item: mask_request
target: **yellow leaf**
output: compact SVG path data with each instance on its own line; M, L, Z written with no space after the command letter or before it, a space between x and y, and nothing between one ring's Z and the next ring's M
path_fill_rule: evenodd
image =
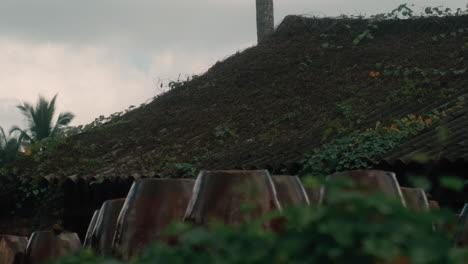
M25 147L25 152L23 153L27 156L30 156L32 153L32 149L28 147Z
M424 120L425 124L429 126L433 124L433 122L431 118L428 118Z
M398 125L397 124L393 124L389 127L389 131L390 130L398 131L399 129L398 130Z

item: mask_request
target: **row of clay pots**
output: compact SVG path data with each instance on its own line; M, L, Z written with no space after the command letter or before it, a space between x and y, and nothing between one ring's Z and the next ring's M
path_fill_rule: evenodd
M166 227L176 221L182 220L186 208L194 185L195 180L153 179L142 179L134 182L128 194L126 199L118 199L106 201L101 208L94 215L90 223L86 237L84 246L91 248L98 254L106 256L113 255L119 255L127 259L141 254L143 249L153 241L162 239L162 234Z
M439 205L437 201L428 200L426 193L423 189L419 188L400 187L398 182L394 173L390 172L373 170L357 170L353 171L349 171L336 173L327 177L327 180L351 179L353 184L352 189L365 193L370 193L378 191L382 192L390 196L398 198L402 204L409 208L418 212L433 209L439 209Z
M85 239L85 246L93 248L100 255L118 254L127 259L139 256L148 244L156 240L170 242L173 238L164 235L163 231L173 222L182 220L200 225L208 226L214 221L233 226L255 219L273 210L281 210L286 206L312 203L316 205L326 202L327 190L319 187L309 187L305 189L297 176L270 176L267 170L261 171L202 171L197 180L149 179L135 181L126 198L107 201L93 214ZM354 184L353 189L366 193L379 191L398 198L402 204L419 211L438 207L437 202L429 202L423 190L400 187L394 173L368 170L337 173L329 176L327 180L351 179ZM37 232L32 235L26 250L25 263L36 263L66 255L81 247L77 234L50 232ZM457 245L466 245L466 215L468 210L464 210L460 224L462 228L457 238ZM19 246L7 246L17 253L9 253L10 259L18 259L19 252L23 252ZM273 223L268 223L264 228L274 230ZM11 261L2 263L16 263Z
M26 237L14 236L6 236L0 235L0 264L34 264L67 256L81 249L81 243L76 233L49 231L39 231L33 233L29 239L29 241Z
M145 247L155 240L171 242L174 238L164 234L165 230L173 223L177 221L186 221L201 225L207 225L213 221L219 221L227 225L235 225L255 219L273 210L281 210L282 205L296 205L309 203L308 197L302 184L297 176L272 176L265 170L260 171L202 171L197 180L167 179L142 179L134 182L122 206L120 200L114 200L106 201L100 210L92 217L85 241L85 246L93 248L99 255L109 255L113 253L127 259L141 255ZM245 210L240 206L247 203L252 205L252 210Z
M112 224L104 222L103 226L110 230L108 234L115 233L112 244L107 242L97 245L91 241L100 239L98 230L103 227L97 222L92 235L90 245L98 254L107 255L112 252L112 248L127 259L141 254L143 249L151 242L157 240L167 240L171 238L161 236L163 232L172 222L182 220L201 225L206 225L215 220L227 225L235 225L258 218L262 215L273 210L281 210L282 206L289 205L309 204L309 198L299 178L295 176L270 176L267 171L202 171L196 182L192 180L176 180L146 179L135 182L129 193L124 206L119 215L115 211L108 218L113 219ZM318 203L322 200L322 190L318 189L311 193L318 197L313 200ZM371 178L386 179L379 176L383 173L374 172L370 174ZM246 210L241 207L244 203L252 206L251 210ZM102 211L107 205L104 204L99 215L106 215ZM110 241L109 235L100 241ZM116 204L117 200L107 202ZM271 229L268 225L264 228Z
M105 255L116 254L128 259L139 256L147 245L156 240L170 242L173 238L163 235L164 230L171 224L177 221L185 221L199 225L208 226L213 222L234 226L258 218L266 213L292 205L309 204L311 199L313 204L319 204L326 199L327 191L319 187L305 189L298 177L294 176L272 176L265 170L258 171L202 171L196 181L190 180L160 179L147 179L135 181L124 203L122 199L107 201L93 218L84 244L94 249L98 254ZM366 170L337 173L328 177L329 181L344 179L351 179L354 183L353 189L366 193L379 191L398 198L402 204L418 211L429 210L430 204L423 190L400 187L394 173L389 172ZM273 222L265 224L265 229L274 230Z

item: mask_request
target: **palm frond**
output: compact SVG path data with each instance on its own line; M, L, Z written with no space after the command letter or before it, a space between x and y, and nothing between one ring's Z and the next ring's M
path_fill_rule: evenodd
M19 142L28 141L32 143L36 142L35 141L27 132L17 126L13 126L9 131L10 135L14 133L15 132L19 132L20 134L18 138L18 140Z
M64 127L68 125L73 119L75 116L73 113L69 112L62 112L64 113L60 113L56 123L52 132L52 135L54 135Z
M30 141L38 141L51 136L55 135L63 126L67 126L75 116L69 112L61 113L58 118L57 122L53 125L53 118L56 110L55 105L57 97L57 94L49 101L45 98L43 96L39 96L38 100L35 106L28 103L23 103L22 105L18 105L17 108L21 110L22 113L26 118L28 122L28 129L31 133L29 134L21 130L21 137ZM20 131L18 128L14 131Z
M0 125L0 148L1 150L2 146L6 146L7 144L7 138L3 128Z
M47 137L51 135L52 129L52 121L55 110L55 102L56 96L49 102L44 97L40 96L35 110L36 118L35 125L36 123L35 131L37 140L40 140Z

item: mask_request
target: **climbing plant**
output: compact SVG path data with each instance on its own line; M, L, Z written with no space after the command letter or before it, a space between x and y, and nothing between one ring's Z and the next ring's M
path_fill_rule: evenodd
M311 174L315 176L324 176L339 171L370 168L381 160L381 156L408 138L415 136L425 129L431 126L440 119L439 115L433 114L424 116L408 115L407 117L397 120L388 126L383 125L378 121L374 128L370 128L361 131L359 130L354 131L345 136L334 139L320 147L314 149L306 154L304 159L301 162L303 166L302 174Z

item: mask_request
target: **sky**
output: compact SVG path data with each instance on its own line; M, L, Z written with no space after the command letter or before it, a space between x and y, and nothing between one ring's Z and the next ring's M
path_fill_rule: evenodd
M256 44L255 0L59 0L0 0L0 125L7 131L13 124L25 128L25 121L15 106L23 102L36 103L39 94L49 98L57 94L57 112L70 111L77 115L71 125L87 124L100 115L108 115L145 102L162 92L159 86L172 80L206 72L215 63ZM415 5L414 10L421 11L426 6L441 6L455 8L466 8L467 0L399 0L275 0L275 24L279 24L285 16L290 14L311 16L366 15L388 12L405 2Z

